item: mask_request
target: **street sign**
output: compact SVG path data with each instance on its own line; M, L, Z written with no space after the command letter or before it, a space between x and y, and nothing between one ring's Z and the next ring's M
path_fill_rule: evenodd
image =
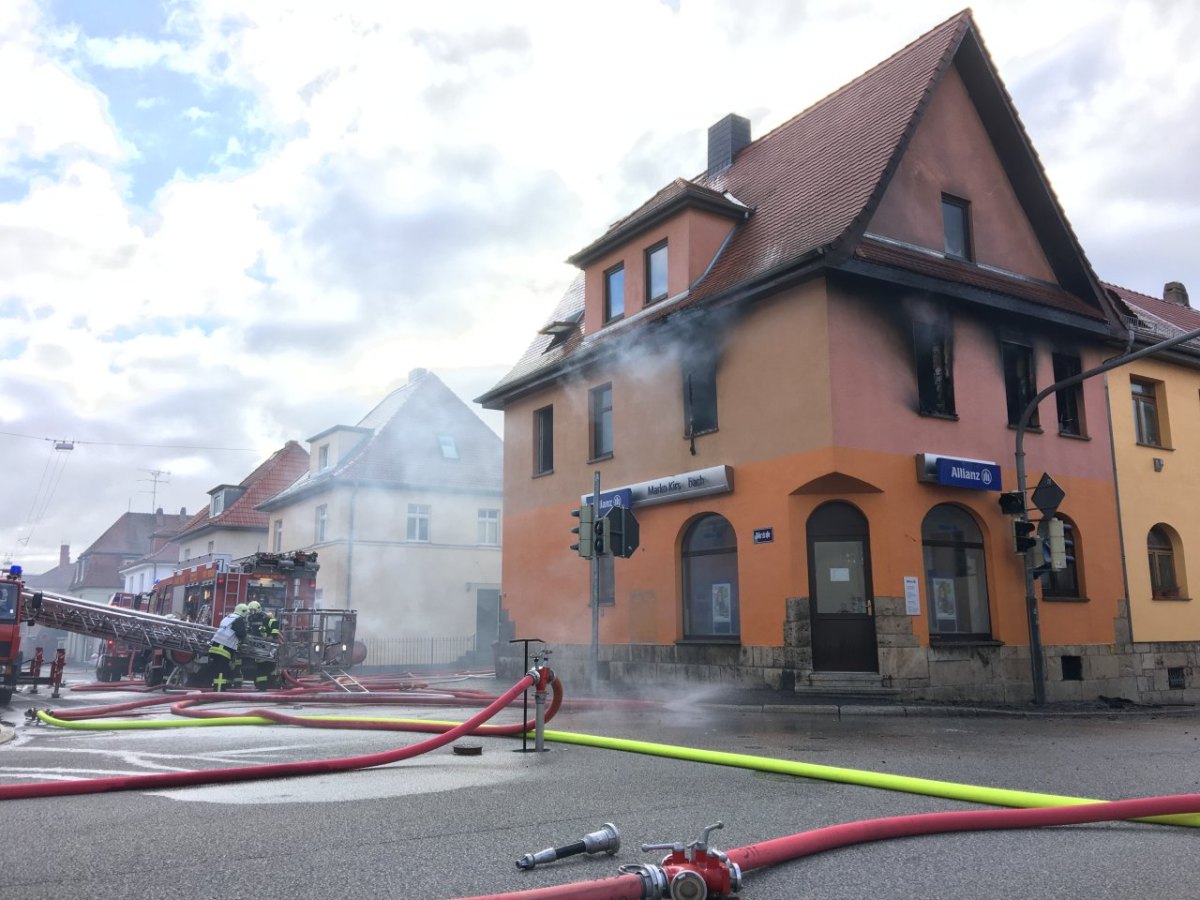
M1041 512L1045 518L1052 518L1065 496L1065 492L1051 477L1048 473L1044 473L1031 495L1031 501Z
M599 498L599 514L603 516L614 507L632 508L633 502L633 496L631 488L623 488L610 491L601 491ZM582 498L582 503L591 504L592 495L588 494Z

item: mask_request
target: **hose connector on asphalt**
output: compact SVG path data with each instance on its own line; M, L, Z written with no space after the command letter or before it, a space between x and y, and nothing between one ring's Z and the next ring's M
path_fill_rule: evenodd
M686 845L681 842L640 845L643 851L665 849L673 851L662 860L661 869L668 886L668 894L646 895L655 899L666 895L672 900L722 900L730 897L741 888L742 875L740 866L730 861L724 852L709 847L708 843L710 832L723 828L723 823L719 821L704 829L702 837Z
M516 861L517 868L528 870L539 864L551 862L558 859L582 853L594 854L603 852L612 855L619 851L620 845L620 835L616 825L606 822L601 829L585 835L581 840L558 848L548 848L536 853L527 853Z

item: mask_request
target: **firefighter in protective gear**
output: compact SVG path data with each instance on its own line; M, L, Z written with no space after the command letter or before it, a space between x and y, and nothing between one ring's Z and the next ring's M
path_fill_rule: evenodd
M258 600L253 600L249 603L248 628L249 634L253 637L278 642L280 633L277 619L269 609L264 609ZM277 664L271 660L258 660L255 670L254 682L256 690L264 691L274 686L274 677Z
M231 687L240 687L240 677L234 685L234 659L241 660L238 651L247 634L247 616L250 610L245 603L235 605L234 611L223 618L209 645L209 657L213 689L219 692Z

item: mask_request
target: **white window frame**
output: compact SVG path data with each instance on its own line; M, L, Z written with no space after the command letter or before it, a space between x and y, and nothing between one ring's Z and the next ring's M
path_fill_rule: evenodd
M498 546L500 542L500 509L480 508L477 514L477 543L484 546Z
M408 503L406 541L414 543L429 543L431 530L430 524L431 514L431 504Z

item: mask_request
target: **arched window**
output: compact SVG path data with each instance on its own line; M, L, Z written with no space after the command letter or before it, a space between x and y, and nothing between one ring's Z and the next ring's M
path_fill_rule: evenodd
M683 580L683 627L685 639L737 639L740 634L736 536L730 523L721 515L707 514L694 521L686 531L681 549Z
M1079 575L1080 569L1080 550L1078 529L1072 521L1060 513L1055 516L1063 522L1064 544L1067 562L1067 568L1060 570L1050 570L1043 573L1041 579L1043 597L1052 598L1082 598L1084 594ZM1049 541L1048 524L1044 520L1038 529L1044 541Z
M1150 529L1147 542L1152 593L1154 599L1177 599L1180 595L1179 583L1176 572L1174 547L1171 535L1166 526L1159 524Z
M926 581L926 595L931 636L959 639L991 639L991 630L984 550L981 531L972 517L962 508L949 504L942 504L931 509L922 523L922 536Z

